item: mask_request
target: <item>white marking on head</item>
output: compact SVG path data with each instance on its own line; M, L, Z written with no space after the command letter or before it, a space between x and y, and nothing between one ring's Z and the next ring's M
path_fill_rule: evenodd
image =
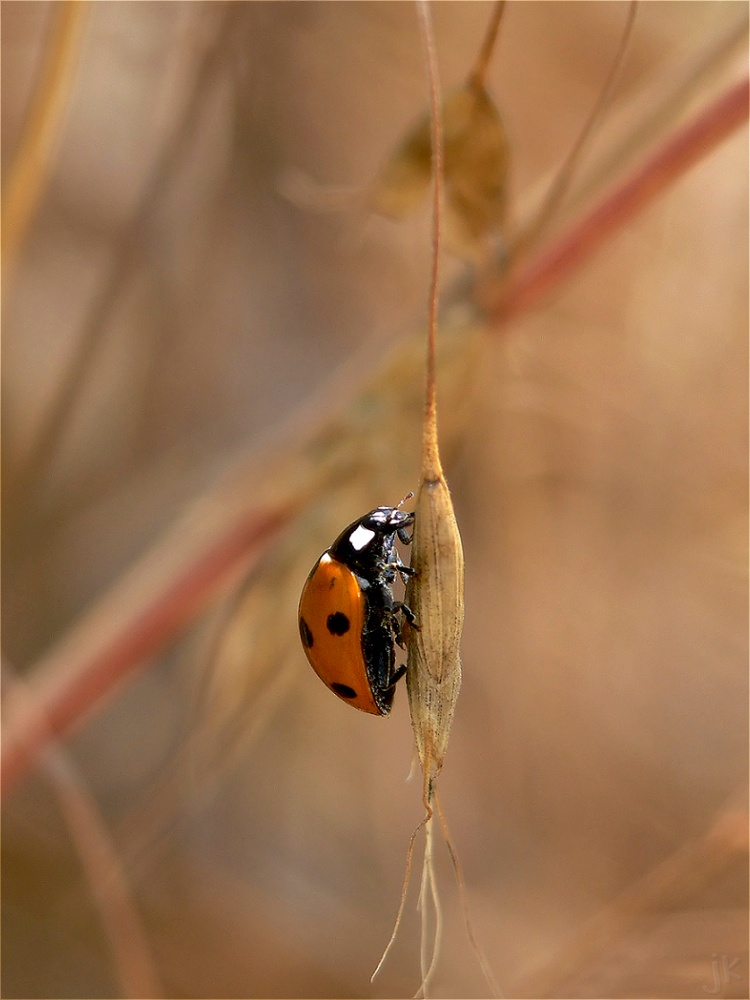
M356 551L360 551L366 547L372 540L375 536L375 531L360 525L349 535L349 541L351 545Z

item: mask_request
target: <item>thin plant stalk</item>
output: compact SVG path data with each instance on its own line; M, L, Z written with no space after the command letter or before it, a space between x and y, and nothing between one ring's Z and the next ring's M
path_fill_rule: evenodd
M505 5L505 0L496 0L494 7L476 63L469 77L470 84L483 88L486 86L486 80L489 67L496 43Z
M579 168L582 156L613 95L631 40L637 9L637 0L630 0L627 17L618 48L603 87L599 92L597 100L561 167L557 172L555 179L536 217L526 230L522 232L516 244L511 251L511 256L516 256L538 242L543 232L547 229L570 189L571 183Z

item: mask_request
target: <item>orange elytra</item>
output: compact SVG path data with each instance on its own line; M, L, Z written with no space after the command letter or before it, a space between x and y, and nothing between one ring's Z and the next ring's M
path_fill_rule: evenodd
M406 581L411 571L400 559L395 547L397 537L406 545L412 540L407 530L413 524L414 514L391 507L378 507L350 524L321 556L311 571L303 588L299 606L299 630L303 648L312 667L325 684L340 698L356 708L373 715L387 716L392 706L395 685L405 672L405 666L396 667L395 644L403 645L402 629L404 620L413 625L413 617L407 607L393 598L392 585L398 574Z

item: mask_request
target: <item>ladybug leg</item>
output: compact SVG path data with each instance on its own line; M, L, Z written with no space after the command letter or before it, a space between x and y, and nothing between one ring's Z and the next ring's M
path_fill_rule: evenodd
M407 531L406 527L400 527L397 531L397 535L399 539L404 545L408 545L412 542L413 536L413 531L411 534Z
M394 561L387 563L384 568L386 572L385 574L387 582L391 582L395 577L396 572L400 575L404 584L408 583L408 578L414 575L417 571L406 565L397 557Z
M400 611L408 626L416 631L420 630L413 612L405 603L396 601L394 604L394 618L392 622L392 626L396 643L402 648L406 648L403 632L403 626L396 616Z
M405 674L407 669L405 664L398 667L394 672L388 685L387 686L386 690L390 690L394 688L397 683Z
M420 630L415 615L409 606L402 602L395 602L394 606L395 610L401 611L408 624L413 628L418 631Z

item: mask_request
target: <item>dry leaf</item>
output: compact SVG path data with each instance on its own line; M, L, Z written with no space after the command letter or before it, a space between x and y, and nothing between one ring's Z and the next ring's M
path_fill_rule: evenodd
M509 149L506 134L496 106L483 86L471 80L450 96L443 105L442 124L444 139L444 232L446 249L463 257L476 258L489 238L500 231L506 213ZM415 210L428 191L431 173L431 145L429 116L425 116L412 131L386 166L375 186L371 200L374 210L399 221Z

